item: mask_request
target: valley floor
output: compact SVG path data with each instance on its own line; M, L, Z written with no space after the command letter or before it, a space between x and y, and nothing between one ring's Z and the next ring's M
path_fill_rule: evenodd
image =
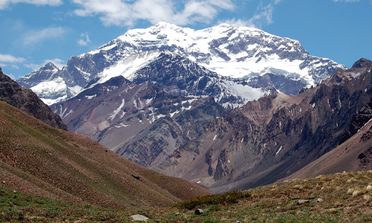
M131 222L130 218L131 214L141 214L150 218L149 222L372 222L372 171L361 171L350 173L342 173L303 180L296 179L240 192L232 192L224 194L201 197L186 202L180 203L173 207L157 209L128 209L124 210L104 209L89 205L79 206L57 201L23 195L15 191L10 191L0 186L0 222L7 222ZM203 213L199 215L195 214L195 209L202 209Z

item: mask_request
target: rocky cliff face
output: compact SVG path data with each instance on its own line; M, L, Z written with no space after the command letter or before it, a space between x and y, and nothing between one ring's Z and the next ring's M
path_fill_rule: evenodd
M41 120L46 123L54 127L65 129L67 128L59 116L55 114L52 110L37 97L37 95L30 90L23 88L14 81L9 77L4 74L0 71L0 100L4 101L11 105L20 109L28 113L36 118Z

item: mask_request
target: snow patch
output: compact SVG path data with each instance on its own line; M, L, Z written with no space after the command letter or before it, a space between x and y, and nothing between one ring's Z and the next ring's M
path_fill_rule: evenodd
M115 128L125 128L131 126L123 123L121 123L116 125L115 124Z
M276 153L275 156L276 156L282 151L283 147L284 146L280 146L280 147Z
M121 111L125 104L125 99L123 98L121 103L119 107L115 110L114 110L112 114L110 115L109 120L112 120L110 121L114 120L119 113Z
M97 83L103 83L114 77L118 76L122 76L130 80L132 80L135 76L134 77L135 72L150 63L156 58L158 57L160 53L158 52L152 52L150 53L146 52L146 53L130 55L118 61L114 64L108 67L107 67L100 73L97 75L101 78L100 79Z
M96 97L96 93L95 95L88 95L84 97L89 100L90 100Z
M215 135L213 139L214 142L217 138L217 135Z

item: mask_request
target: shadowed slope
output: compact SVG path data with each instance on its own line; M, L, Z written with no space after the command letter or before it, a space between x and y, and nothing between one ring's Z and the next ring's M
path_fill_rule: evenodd
M62 122L61 118L57 115L45 104L41 101L35 93L28 89L23 88L16 82L6 75L0 70L0 101L4 101L24 111L42 121L54 127L63 129L67 129L66 125Z

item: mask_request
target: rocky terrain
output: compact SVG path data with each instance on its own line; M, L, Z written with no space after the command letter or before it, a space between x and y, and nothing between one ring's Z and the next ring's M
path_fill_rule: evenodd
M63 129L67 129L66 125L62 122L61 118L57 115L45 104L39 99L37 95L30 90L22 87L16 82L6 75L0 70L0 101L4 101L15 107L16 107L24 111L38 119L54 127Z

